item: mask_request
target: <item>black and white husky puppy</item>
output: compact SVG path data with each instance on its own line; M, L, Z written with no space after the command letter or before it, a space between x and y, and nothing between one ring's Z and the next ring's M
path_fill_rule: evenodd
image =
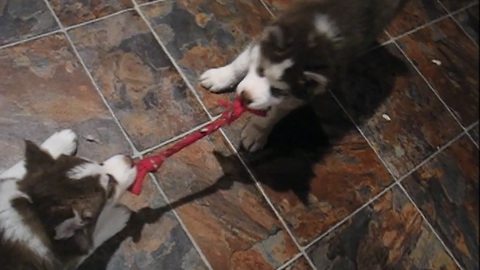
M404 5L405 0L314 0L297 3L266 27L258 39L253 42L232 62L225 66L208 70L201 75L200 84L214 93L237 85L236 92L251 109L270 109L266 118L252 117L241 133L243 147L253 152L263 147L273 126L284 116L293 109L301 105L314 95L324 93L327 82L335 84L340 83L350 62L363 53L372 45L397 12ZM313 81L316 87L312 87Z
M116 155L101 163L77 157L71 156L77 149L76 135L69 129L54 134L40 146L26 140L25 159L4 172L0 176L0 270L37 269L48 270L73 269L99 246L122 229L130 217L130 212L127 208L117 204L118 199L134 181L136 170L131 159L123 155Z

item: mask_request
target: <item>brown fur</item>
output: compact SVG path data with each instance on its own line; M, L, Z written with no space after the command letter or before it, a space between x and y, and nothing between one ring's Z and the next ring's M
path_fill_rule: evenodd
M32 142L27 141L25 154L27 174L24 178L18 182L18 189L26 194L29 198L16 198L11 201L12 206L23 218L24 223L28 225L32 231L51 251L50 261L41 258L22 243L9 241L4 238L2 230L0 233L0 269L61 269L75 261L79 256L86 255L92 246L92 236L96 220L107 198L104 188L100 186L98 179L93 176L82 179L70 179L65 175L70 169L87 161L81 158L63 155L55 160ZM73 236L67 239L55 240L55 228L64 221L75 216L73 210L78 212L84 225L74 232ZM111 188L116 187L112 183Z

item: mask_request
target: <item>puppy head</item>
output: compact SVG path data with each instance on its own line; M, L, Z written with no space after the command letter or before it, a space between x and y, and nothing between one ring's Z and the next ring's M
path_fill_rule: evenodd
M76 157L63 155L55 159L32 142L26 141L26 175L18 184L20 190L28 196L28 201L35 210L55 245L60 245L64 252L83 254L87 253L92 245L92 237L98 216L107 204L114 204L134 180L136 173L132 160L126 156L117 155L103 162L99 163Z
M279 24L274 24L267 27L262 34L258 43L251 47L249 67L247 74L237 87L237 93L248 107L255 109L266 109L281 102L287 96L292 95L302 99L306 96L305 81L315 82L324 87L327 82L326 76L313 69L308 70L307 62L304 56L306 48L306 44L307 40L299 39L297 34L287 26Z

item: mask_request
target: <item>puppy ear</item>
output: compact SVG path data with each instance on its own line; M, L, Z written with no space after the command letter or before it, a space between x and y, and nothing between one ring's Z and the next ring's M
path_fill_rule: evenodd
M34 143L29 140L25 141L26 146L25 155L27 172L32 172L38 169L39 169L43 168L47 166L51 166L54 162L54 159L46 152Z
M292 39L288 32L288 29L279 25L272 25L265 28L263 33L262 36L262 40L266 42L270 45L272 46L279 51L285 51L291 45Z

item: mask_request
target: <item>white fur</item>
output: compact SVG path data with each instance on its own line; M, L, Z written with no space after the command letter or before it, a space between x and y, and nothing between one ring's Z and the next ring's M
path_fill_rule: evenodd
M261 63L261 54L259 45L255 45L251 50L250 57L250 63L247 75L245 77L238 85L236 91L239 96L244 90L253 101L247 106L253 109L266 109L281 102L281 99L274 97L271 93L271 85L281 89L285 89L288 86L279 81L285 70L293 65L293 60L288 59L278 64L272 64L266 62L262 63L264 70L264 77L260 76L257 71Z
M324 35L328 38L334 41L338 41L340 39L339 36L339 30L329 17L328 15L322 14L317 14L314 19L314 25L318 33Z
M27 195L19 191L17 186L17 182L12 179L0 182L0 230L3 230L3 236L5 240L21 242L26 245L34 252L41 257L45 257L49 254L49 250L37 236L32 231L29 226L25 225L23 221L23 217L12 207L11 200L22 197L29 199Z
M67 176L71 179L77 180L80 179L90 176L100 175L105 174L105 171L103 167L97 163L93 162L88 162L90 163L85 163L77 166L71 169L67 172Z
M108 174L112 175L118 183L117 190L114 198L117 198L126 191L126 190L133 182L135 178L136 174L136 170L128 161L126 156L122 155L116 155L105 161L103 165L93 162L85 163L77 166L73 168L68 172L67 171L67 176L72 179L81 179L90 176L100 176L100 183L105 190L107 190L109 181Z
M136 176L136 169L127 161L126 156L120 155L116 155L102 163L106 173L112 175L116 179L118 186L117 184L116 192L114 196L115 202L128 188L128 187L132 185L134 180Z
M208 89L213 92L217 92L223 90L233 87L240 79L244 77L247 71L249 65L250 59L250 53L251 47L249 46L231 63L225 66L218 68L210 69L203 73L200 77L200 82L202 86Z

